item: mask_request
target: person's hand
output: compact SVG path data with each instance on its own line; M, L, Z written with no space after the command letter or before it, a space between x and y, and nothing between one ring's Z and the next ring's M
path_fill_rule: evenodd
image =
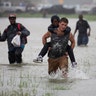
M19 35L21 35L21 32L19 31L16 33Z
M90 36L90 32L89 31L88 36Z

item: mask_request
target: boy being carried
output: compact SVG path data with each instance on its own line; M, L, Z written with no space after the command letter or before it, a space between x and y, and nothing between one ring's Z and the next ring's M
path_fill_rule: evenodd
M37 58L33 60L33 62L38 63L39 63L43 62L43 58L46 54L47 53L50 46L50 42L47 42L47 44L46 42L38 55L38 57ZM51 24L48 28L48 31L52 33L54 33L54 31L57 27L58 29L60 19L57 15L53 15L51 18ZM66 53L67 51L70 58L73 68L75 64L76 65L78 64L76 63L74 55L73 50L71 47L71 46L68 45L66 49ZM64 29L64 33L65 31L69 33L70 33L71 30L70 27L67 26L65 30Z

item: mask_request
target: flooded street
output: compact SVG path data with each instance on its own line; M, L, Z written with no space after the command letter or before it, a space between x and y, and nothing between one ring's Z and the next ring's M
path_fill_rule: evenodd
M39 64L40 63L33 63L33 59L36 58L42 47L43 47L42 42L42 36L46 31L47 33L47 27L49 26L50 22L50 18L18 18L17 21L18 23L22 23L27 29L29 29L31 33L29 37L28 38L28 44L27 44L23 53L23 60L24 64L20 65L10 65L8 61L8 55L7 51L8 51L6 42L0 42L0 96L95 96L96 92L96 31L96 21L89 21L89 23L91 27L91 35L89 38L89 40L88 47L79 47L76 45L74 52L76 59L76 60L78 64L77 69L75 69L71 68L70 59L69 60L69 74L68 78L59 80L60 79L53 80L49 79L48 76L47 69L48 71L47 54L44 58L44 62ZM1 34L5 28L9 25L9 22L7 18L0 18L0 28ZM69 19L69 25L71 28L73 34L75 27L75 26L77 19ZM77 40L77 35L76 33L75 40Z

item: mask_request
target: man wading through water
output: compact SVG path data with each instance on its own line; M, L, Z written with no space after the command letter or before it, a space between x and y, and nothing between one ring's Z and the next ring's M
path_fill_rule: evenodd
M8 59L10 64L18 63L22 63L22 53L24 49L26 42L27 44L26 38L29 34L30 36L30 33L22 24L18 23L16 23L16 15L14 14L10 14L8 18L10 23L10 25L5 29L3 33L0 37L0 42L6 41L7 39L8 49ZM20 39L21 43L20 46L17 47L12 44L11 42L12 40L17 34L21 36L20 37L21 41Z
M48 50L48 49L50 46L51 45L50 42L47 42L47 44L46 42L38 55L39 56L35 59L33 59L33 62L38 63L42 63L43 61L43 57L47 54ZM51 24L48 28L49 33L50 32L54 32L55 29L58 28L60 19L57 15L53 15L51 18ZM73 50L69 44L66 49L66 53L67 51L70 58L72 66L72 67L76 67L75 66L77 63L75 59L74 53ZM71 30L71 29L68 25L65 30L64 28L64 31L69 33Z
M68 19L64 17L65 18L61 18L59 23L59 27L54 30L54 32L49 32L45 33L42 39L43 44L45 44L47 42L47 38L49 38L50 36L51 40L51 47L49 48L48 57L48 71L49 75L52 73L56 73L56 72L59 67L62 72L62 74L64 77L67 76L68 68L68 58L66 54L66 49L68 45L68 41L72 42L71 43L71 48L73 49L75 45L75 41L73 36L71 32L68 32L64 31L66 28L68 24Z

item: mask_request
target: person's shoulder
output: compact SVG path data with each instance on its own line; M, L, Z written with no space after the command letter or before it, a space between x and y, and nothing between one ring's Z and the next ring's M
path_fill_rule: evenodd
M4 30L4 32L7 32L9 29L11 25L7 25L7 26Z
M16 23L16 25L21 25L22 27L22 24L20 23Z
M78 24L80 21L79 19L76 23Z
M84 22L87 22L87 20L85 19L81 20Z
M12 24L8 25L6 29L9 29L11 25Z
M83 23L86 24L88 24L88 21L83 19Z
M48 32L45 33L46 36L51 36L52 33L48 31Z
M23 24L19 23L16 23L16 26L20 29L21 29L25 28Z
M55 27L51 24L48 28L48 31L52 33L54 33L54 31L55 31L57 27Z
M71 28L68 26L67 25L66 31L69 32L71 31Z
M71 29L68 25L65 30L64 29L65 34L70 34L71 30Z
M51 29L49 28L53 28L53 25L51 23L48 27L48 31Z

